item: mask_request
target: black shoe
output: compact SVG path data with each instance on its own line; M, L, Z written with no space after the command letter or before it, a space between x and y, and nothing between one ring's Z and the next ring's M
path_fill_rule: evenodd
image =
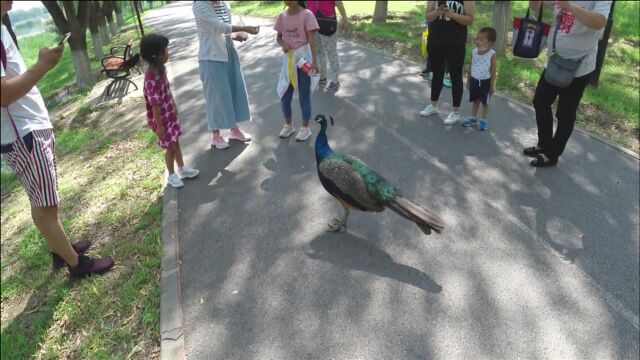
M111 257L107 257L100 259L94 259L84 255L79 255L78 260L78 265L74 267L67 266L69 273L70 278L75 279L80 279L92 274L103 274L109 271L114 265L114 261Z
M88 240L81 240L71 245L74 250L77 254L83 254L91 246L91 242ZM51 254L52 258L53 266L56 269L62 268L65 264L64 259L60 256L52 252Z
M536 146L532 146L534 147L529 147L524 149L524 151L523 151L526 156L533 157L535 158L538 154L539 155L543 153L543 151L540 147Z
M424 77L428 76L428 75L431 71L431 69L426 68L421 71L420 76Z
M543 154L538 154L540 155L536 155L535 159L530 162L531 165L535 167L546 167L553 166L557 164L557 159L552 159L548 158L545 154L543 157Z

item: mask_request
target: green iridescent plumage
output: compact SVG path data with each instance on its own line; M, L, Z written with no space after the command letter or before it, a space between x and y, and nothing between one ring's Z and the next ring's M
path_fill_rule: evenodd
M395 196L399 195L399 191L382 176L361 160L353 156L342 153L335 153L326 158L329 160L338 160L343 161L351 165L362 178L368 195L380 202L384 204L392 200Z

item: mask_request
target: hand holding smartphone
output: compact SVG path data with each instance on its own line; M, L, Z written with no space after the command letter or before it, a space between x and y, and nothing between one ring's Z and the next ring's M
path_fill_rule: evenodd
M65 34L58 44L58 46L62 45L66 42L67 42L69 38L71 35L71 33L69 32Z

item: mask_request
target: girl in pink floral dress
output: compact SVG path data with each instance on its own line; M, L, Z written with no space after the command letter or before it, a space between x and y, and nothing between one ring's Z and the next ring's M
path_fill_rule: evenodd
M158 145L165 150L165 161L169 175L167 182L171 186L177 188L185 186L181 179L196 177L200 171L189 167L184 164L179 141L181 133L176 104L172 96L164 65L169 58L168 49L169 40L164 36L156 34L151 34L141 38L140 49L140 56L150 65L145 75L143 92L146 104L147 116L147 122L158 138ZM178 167L178 174L174 170L174 160Z

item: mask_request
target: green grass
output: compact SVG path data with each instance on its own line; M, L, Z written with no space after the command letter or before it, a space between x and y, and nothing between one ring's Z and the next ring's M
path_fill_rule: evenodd
M638 146L637 140L640 129L640 75L638 71L640 67L640 53L638 49L640 42L640 2L630 1L617 1L614 10L614 25L598 88L587 87L581 104L591 108L590 112L578 112L579 125L628 147ZM385 39L402 44L410 49L408 56L414 60L419 60L422 29L419 25L424 19L424 1L402 1L389 3L389 12L402 13L410 19L388 20L386 24L374 25L370 20L352 21L351 28L356 31L366 33L380 39ZM530 102L544 64L546 51L536 60L514 58L508 50L506 55L498 61L498 72L497 89L525 102ZM260 5L258 1L233 1L232 6L234 12L243 14L273 18L283 9L283 3L276 1ZM476 14L474 22L468 32L471 40L482 26L491 26L494 1L478 1L476 5ZM372 15L376 1L348 1L344 3L348 15ZM512 1L512 16L525 16L528 1ZM474 46L470 41L467 46L465 74L470 60L469 55ZM549 21L548 12L544 18Z
M130 352L142 359L157 346L159 339L159 269L162 250L160 240L162 206L160 198L163 170L162 153L157 147L154 135L146 128L130 134L109 134L107 130L93 126L80 126L73 129L60 129L56 132L61 203L60 212L66 232L72 239L89 238L94 242L91 252L96 255L113 255L117 265L110 274L70 283L65 274L66 270L54 271L45 241L32 223L27 220L29 211L26 195L22 190L13 191L2 203L2 278L1 297L3 304L14 304L25 298L29 299L23 311L3 322L1 340L1 359L25 359L40 354L46 359L59 359L71 354L73 358L126 358ZM129 111L138 104L130 104Z
M3 360L32 358L55 359L65 358L98 359L150 358L159 347L159 278L162 249L160 241L161 235L163 156L156 144L155 135L146 129L130 132L111 128L112 120L143 111L138 102L129 101L97 111L81 105L89 91L75 91L55 106L69 104L77 110L71 115L73 128L60 128L55 123L59 192L61 200L59 211L66 233L72 241L84 238L94 241L90 253L95 256L112 255L116 261L116 267L106 275L73 282L68 280L65 270L53 270L46 242L31 221L28 198L13 174L1 171L2 207L1 257L2 281L0 296L3 306L3 316L0 353ZM73 75L73 66L67 48L57 74L53 72L39 84L44 95L52 95L56 89L74 82L72 77L65 77L65 70ZM48 33L20 40L21 48L27 63L35 61L40 46L50 46L58 37ZM114 39L114 43L125 42L136 33L134 28ZM50 115L56 118L55 109Z

